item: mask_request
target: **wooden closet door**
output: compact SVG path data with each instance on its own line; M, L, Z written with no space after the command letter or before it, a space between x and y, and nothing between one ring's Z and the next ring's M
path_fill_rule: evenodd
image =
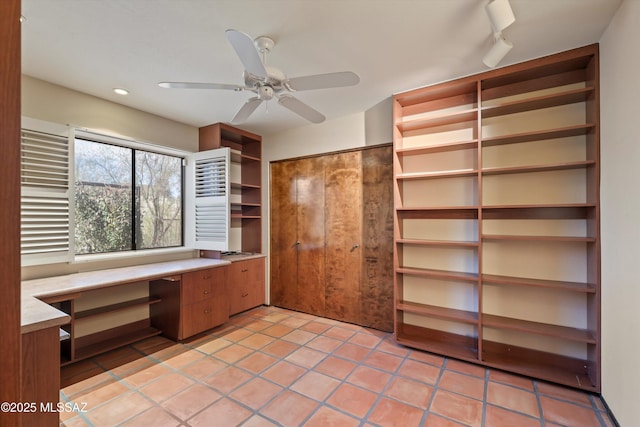
M360 289L361 299L361 315L359 324L387 331L393 331L393 308L394 304L393 293L393 244L394 240L393 217L393 180L392 149L391 145L362 150L362 189L363 197L362 210L362 225L363 229L362 242L362 260Z
M297 223L297 240L295 246L297 250L297 272L296 309L308 313L325 316L325 191L324 180L325 160L324 156L296 160L296 201Z
M361 323L361 299L360 284L362 249L362 194L361 151L353 151L326 156L325 171L325 275L325 313L327 317L355 323Z
M295 161L272 163L270 171L271 175L270 182L271 193L270 202L270 233L271 237L270 258L270 304L286 308L297 309L296 302L297 277L298 273L297 262L297 248L295 244L297 238L296 171Z

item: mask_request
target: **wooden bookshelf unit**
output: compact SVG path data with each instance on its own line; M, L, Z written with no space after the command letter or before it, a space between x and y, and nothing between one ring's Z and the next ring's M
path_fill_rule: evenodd
M394 203L395 335L398 342L408 346L589 391L600 392L600 230L599 185L599 81L598 44L580 48L394 96Z

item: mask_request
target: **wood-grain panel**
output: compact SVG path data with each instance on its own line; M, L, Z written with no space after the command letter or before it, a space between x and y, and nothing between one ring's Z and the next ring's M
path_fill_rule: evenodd
M362 260L360 290L361 304L360 324L387 331L393 331L393 233L393 181L392 146L388 145L362 151L362 227L363 231L362 240Z
M265 295L264 258L257 258L255 259L234 262L229 266L227 288L229 299L229 315L233 315L258 306L264 304Z
M21 402L20 394L21 348L20 315L20 191L19 177L20 157L20 69L21 59L20 24L19 20L21 7L20 0L5 0L0 3L0 139L4 164L0 172L0 193L2 197L3 212L0 218L0 259L1 292L0 305L0 358L2 365L0 372L0 402ZM2 413L2 425L20 425L20 413Z
M325 159L321 157L301 159L296 162L296 202L297 224L297 238L300 243L296 245L297 249L297 263L298 267L297 276L296 305L298 310L317 315L324 315L325 309L325 235L324 212L325 208L324 189L324 169Z
M355 323L361 323L360 290L362 249L362 195L361 154L358 150L326 156L325 162L325 316Z
M295 186L296 171L295 162L280 162L271 164L270 174L271 172L270 184L271 192L270 207L271 211L270 218L271 239L270 248L270 303L281 307L295 309L298 270L297 265L297 249L296 245L297 237L296 188Z
M22 371L22 395L21 402L37 404L37 411L22 413L22 425L32 427L44 427L57 425L59 421L59 414L55 411L41 411L41 404L51 404L55 406L59 400L60 379L59 370L59 328L53 327L22 335L23 362ZM15 425L7 422L5 418L6 413L2 413L2 426Z

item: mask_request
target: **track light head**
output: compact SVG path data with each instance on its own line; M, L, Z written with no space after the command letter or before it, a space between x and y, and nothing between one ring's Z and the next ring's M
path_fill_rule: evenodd
M516 20L510 5L509 0L489 0L485 8L492 27L494 42L492 46L483 59L483 63L490 68L495 68L513 47L513 44L504 39L502 35L502 31L511 25Z
M483 62L487 67L492 68L496 67L498 64L507 54L513 47L513 44L504 39L501 35L498 34L493 45L483 58Z
M486 6L486 11L492 26L494 33L500 33L516 20L509 2L509 0L491 0Z

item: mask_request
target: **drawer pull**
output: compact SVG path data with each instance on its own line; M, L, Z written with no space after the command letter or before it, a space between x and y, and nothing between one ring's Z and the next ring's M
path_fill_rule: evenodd
M246 272L249 270L247 269L242 269L241 272Z
M211 292L207 290L206 290L202 293L204 293L204 295L207 295Z
M204 312L204 314L209 314L213 311L210 309L205 309Z
M246 292L244 292L240 295L243 297L247 297L249 294Z

